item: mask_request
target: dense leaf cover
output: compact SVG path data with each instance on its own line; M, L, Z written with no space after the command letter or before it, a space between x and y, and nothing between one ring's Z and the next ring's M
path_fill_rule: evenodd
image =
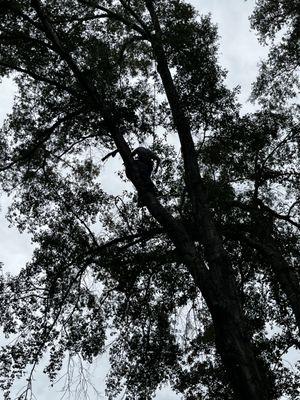
M291 368L284 360L288 352L299 348L300 309L299 272L299 105L294 101L297 91L296 71L299 67L299 8L297 1L259 0L251 21L263 39L274 36L278 30L285 29L281 45L273 47L254 87L253 96L260 101L260 110L251 114L241 114L235 91L228 90L224 83L225 73L217 62L217 30L208 16L198 15L190 5L180 0L101 0L46 0L0 0L0 75L13 77L18 87L13 110L2 127L0 140L1 185L14 198L8 218L22 230L32 233L35 250L31 261L15 276L1 278L1 324L4 335L12 340L0 353L0 383L5 399L9 399L12 383L27 371L28 384L20 398L30 398L35 369L46 353L50 358L45 371L54 382L60 372L64 357L78 357L91 363L109 347L111 358L111 371L107 380L107 394L110 399L125 391L127 399L150 399L161 384L167 383L187 400L276 399L283 395L293 400L299 397L299 364ZM161 172L154 178L159 194L157 198L144 187L129 151L144 141L162 158ZM122 194L117 196L115 188L104 187L101 157L117 147L124 163L119 165L119 179L128 183ZM137 209L136 191L144 196L147 207Z
M261 64L260 74L254 88L254 95L261 97L261 102L267 102L269 107L275 108L279 107L282 108L289 97L297 97L300 87L299 76L300 54L300 8L299 1L295 0L263 0L258 2L251 18L252 26L259 32L262 43L270 42L271 47L268 59Z

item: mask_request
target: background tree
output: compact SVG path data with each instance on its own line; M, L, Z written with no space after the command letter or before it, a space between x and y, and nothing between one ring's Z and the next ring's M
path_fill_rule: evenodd
M32 259L17 277L2 279L1 321L5 335L17 338L1 352L1 385L7 399L14 379L20 377L28 364L32 367L22 399L29 396L35 367L48 350L50 358L46 372L53 381L61 368L64 354L77 355L90 362L105 349L108 333L116 339L110 349L112 370L107 383L107 396L114 399L125 387L127 399L149 399L161 383L168 382L187 399L277 399L283 394L292 399L298 396L299 372L285 367L282 358L292 348L299 347L300 310L299 273L299 164L298 106L293 104L287 86L285 98L279 103L269 94L267 85L255 94L262 100L267 96L273 101L262 101L261 109L253 114L241 115L234 93L224 86L225 73L217 64L217 32L209 17L199 16L190 5L181 1L108 1L80 0L74 1L0 1L0 72L2 76L13 74L19 89L13 111L2 128L1 179L3 189L15 195L9 219L33 234L36 249ZM163 156L161 179L156 181L158 197L145 185L130 151L142 140L149 144L152 138L152 149ZM101 156L117 147L125 166L120 168L120 179L130 179L135 189L125 190L121 197L105 192L101 184ZM146 204L144 211L137 209L136 190ZM253 18L257 15L272 2L260 2ZM159 92L156 103L151 95L154 81ZM175 134L178 138L181 152L170 144ZM185 328L178 317L183 313L186 317ZM278 61L270 56L269 65ZM272 335L270 327L277 327Z

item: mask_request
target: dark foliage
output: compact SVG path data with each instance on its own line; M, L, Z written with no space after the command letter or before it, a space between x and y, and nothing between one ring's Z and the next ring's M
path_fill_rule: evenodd
M284 360L288 352L299 348L300 308L299 273L299 186L299 105L293 101L297 88L296 70L299 66L299 9L296 1L259 1L251 21L264 39L273 37L279 29L286 28L280 47L273 46L254 88L254 96L261 102L261 108L253 114L241 115L234 93L224 86L225 73L217 62L217 31L208 16L199 16L190 5L180 0L119 0L33 1L0 0L0 75L13 77L18 87L13 110L1 129L1 185L14 199L9 214L10 221L32 234L35 248L32 260L15 276L1 278L1 324L4 335L14 340L0 352L0 383L5 399L9 399L12 384L30 367L27 386L19 398L30 398L34 370L46 353L50 357L45 371L54 382L61 370L64 356L77 356L90 363L110 346L111 371L107 381L107 396L112 400L125 389L126 399L150 399L161 384L168 383L185 399L226 400L234 399L255 400L286 398L293 400L299 397L299 366L289 367ZM161 173L154 180L159 192L158 197L146 188L129 151L144 140L162 159ZM119 178L133 184L116 197L116 189L104 185L101 157L115 148L119 150L124 165L119 164ZM146 206L141 212L137 207L136 192L143 196Z

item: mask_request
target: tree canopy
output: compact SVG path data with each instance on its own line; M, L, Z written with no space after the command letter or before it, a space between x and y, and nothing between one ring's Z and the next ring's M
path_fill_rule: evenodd
M4 335L12 340L0 352L0 385L7 400L15 380L26 374L28 383L19 399L31 398L34 370L46 354L50 358L45 371L54 382L66 357L77 357L91 363L109 347L111 368L107 381L107 397L114 400L123 391L126 399L150 399L161 384L167 383L185 399L225 400L236 399L250 400L295 399L299 397L299 364L290 368L283 360L290 350L299 348L300 311L299 242L299 106L297 102L299 62L299 1L259 0L250 21L262 39L273 41L268 58L261 66L259 77L253 87L253 99L260 105L254 113L242 114L235 90L229 90L224 83L226 73L218 63L218 33L209 16L199 15L189 3L181 0L46 0L0 0L0 77L13 76L18 88L12 113L6 119L1 130L0 177L2 188L13 197L8 219L20 229L32 233L35 250L32 258L17 276L1 277L0 321ZM130 152L142 142L162 158L161 173L152 177L158 192L150 190ZM103 156L116 148L120 155L119 179L128 183L120 196L103 186ZM137 208L137 195L143 198L144 207Z

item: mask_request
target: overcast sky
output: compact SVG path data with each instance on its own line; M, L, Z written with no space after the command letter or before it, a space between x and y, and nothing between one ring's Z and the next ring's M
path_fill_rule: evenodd
M253 8L255 0L194 0L190 2L202 13L211 13L213 21L219 25L220 45L220 59L222 64L228 71L227 83L230 88L240 85L241 89L240 101L244 104L245 110L251 110L252 106L246 102L250 94L251 85L257 73L258 61L266 55L266 49L260 47L254 33L250 31L248 18ZM9 202L6 197L2 196L1 200L0 229L0 261L4 263L5 271L17 272L30 257L32 250L28 234L20 234L14 227L9 228L4 216ZM38 400L59 400L62 394L57 392L58 386L50 389L48 379L40 373L36 375L35 392ZM5 116L11 109L13 100L14 88L10 80L4 79L0 87L0 125ZM102 394L105 400L103 375L107 368L107 359L98 360L97 365L93 367L94 383ZM157 400L171 400L180 398L166 389L157 395ZM118 184L118 176L109 177L110 183ZM91 400L97 399L91 394Z

